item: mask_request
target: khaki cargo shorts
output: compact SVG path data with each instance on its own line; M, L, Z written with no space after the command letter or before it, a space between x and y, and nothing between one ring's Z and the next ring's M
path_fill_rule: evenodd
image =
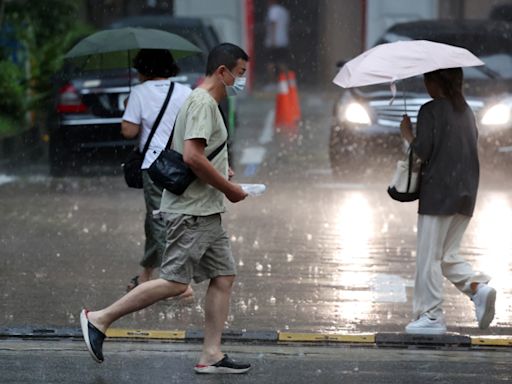
M220 276L227 276L236 275L236 266L231 250L230 241L222 226L220 213L208 216L195 216L162 212L161 214L166 221L167 225L166 247L162 259L160 270L160 277L166 280L188 285L193 278L196 283Z

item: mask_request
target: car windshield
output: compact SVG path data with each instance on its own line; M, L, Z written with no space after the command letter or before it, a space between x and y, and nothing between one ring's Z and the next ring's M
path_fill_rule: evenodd
M205 58L201 53L196 55L190 56L178 59L176 61L179 67L183 73L192 73L190 72L199 73L203 73L205 69Z
M498 53L496 54L478 56L486 65L483 67L472 67L464 68L464 74L466 78L495 78L512 79L512 54L502 53Z
M178 35L186 39L194 44L202 50L202 52L208 52L209 48L207 44L206 38L200 31L195 28L179 28L176 26L167 26L159 27L159 28ZM175 60L180 68L181 68L182 72L198 72L203 73L205 68L206 58L206 53L202 53Z

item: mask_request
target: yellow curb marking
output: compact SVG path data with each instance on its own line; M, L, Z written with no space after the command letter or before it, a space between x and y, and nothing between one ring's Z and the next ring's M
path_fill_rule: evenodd
M115 328L107 330L106 337L115 338L137 338L158 339L185 340L185 331L178 331L180 330L172 331L148 330L117 329Z
M327 334L278 332L278 341L297 342L329 342L352 343L375 343L375 334ZM150 339L185 340L186 336L186 331L139 330L129 329L114 328L108 330L106 334L108 338L127 338ZM481 337L475 336L471 336L471 345L494 346L512 346L512 336L487 336Z
M471 339L471 344L474 345L500 346L512 346L512 336L492 336L478 337L472 336Z
M359 334L351 335L329 334L301 333L296 333L280 332L278 339L280 341L307 341L311 342L316 341L330 341L334 342L357 343L375 343L375 334Z

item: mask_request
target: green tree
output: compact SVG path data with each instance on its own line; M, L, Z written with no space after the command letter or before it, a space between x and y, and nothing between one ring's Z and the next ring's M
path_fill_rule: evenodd
M12 82L16 82L24 91L26 102L21 106L29 110L40 112L45 109L52 86L52 76L62 66L63 56L77 39L91 32L91 28L79 21L77 1L71 0L53 0L33 1L12 1L5 3L4 15L0 25L4 31L8 28L14 31L12 39L20 43L21 47L17 53L22 59L18 65L23 76L11 77ZM9 107L1 104L11 103L0 98L0 113ZM10 61L5 52L3 52L2 61ZM9 84L8 89L18 89L16 84ZM5 67L11 67L7 63Z
M22 85L22 74L19 68L11 62L7 61L0 61L0 113L5 114L9 114L14 118L18 119L22 116L25 109L24 93L25 89Z

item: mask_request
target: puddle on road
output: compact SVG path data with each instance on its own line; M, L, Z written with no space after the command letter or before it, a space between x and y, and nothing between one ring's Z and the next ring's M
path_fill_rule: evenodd
M403 279L402 277L396 275L384 274L378 274L370 279L369 286L372 292L372 302L383 303L389 302L392 303L406 303L407 301L406 288L415 286L412 281Z

